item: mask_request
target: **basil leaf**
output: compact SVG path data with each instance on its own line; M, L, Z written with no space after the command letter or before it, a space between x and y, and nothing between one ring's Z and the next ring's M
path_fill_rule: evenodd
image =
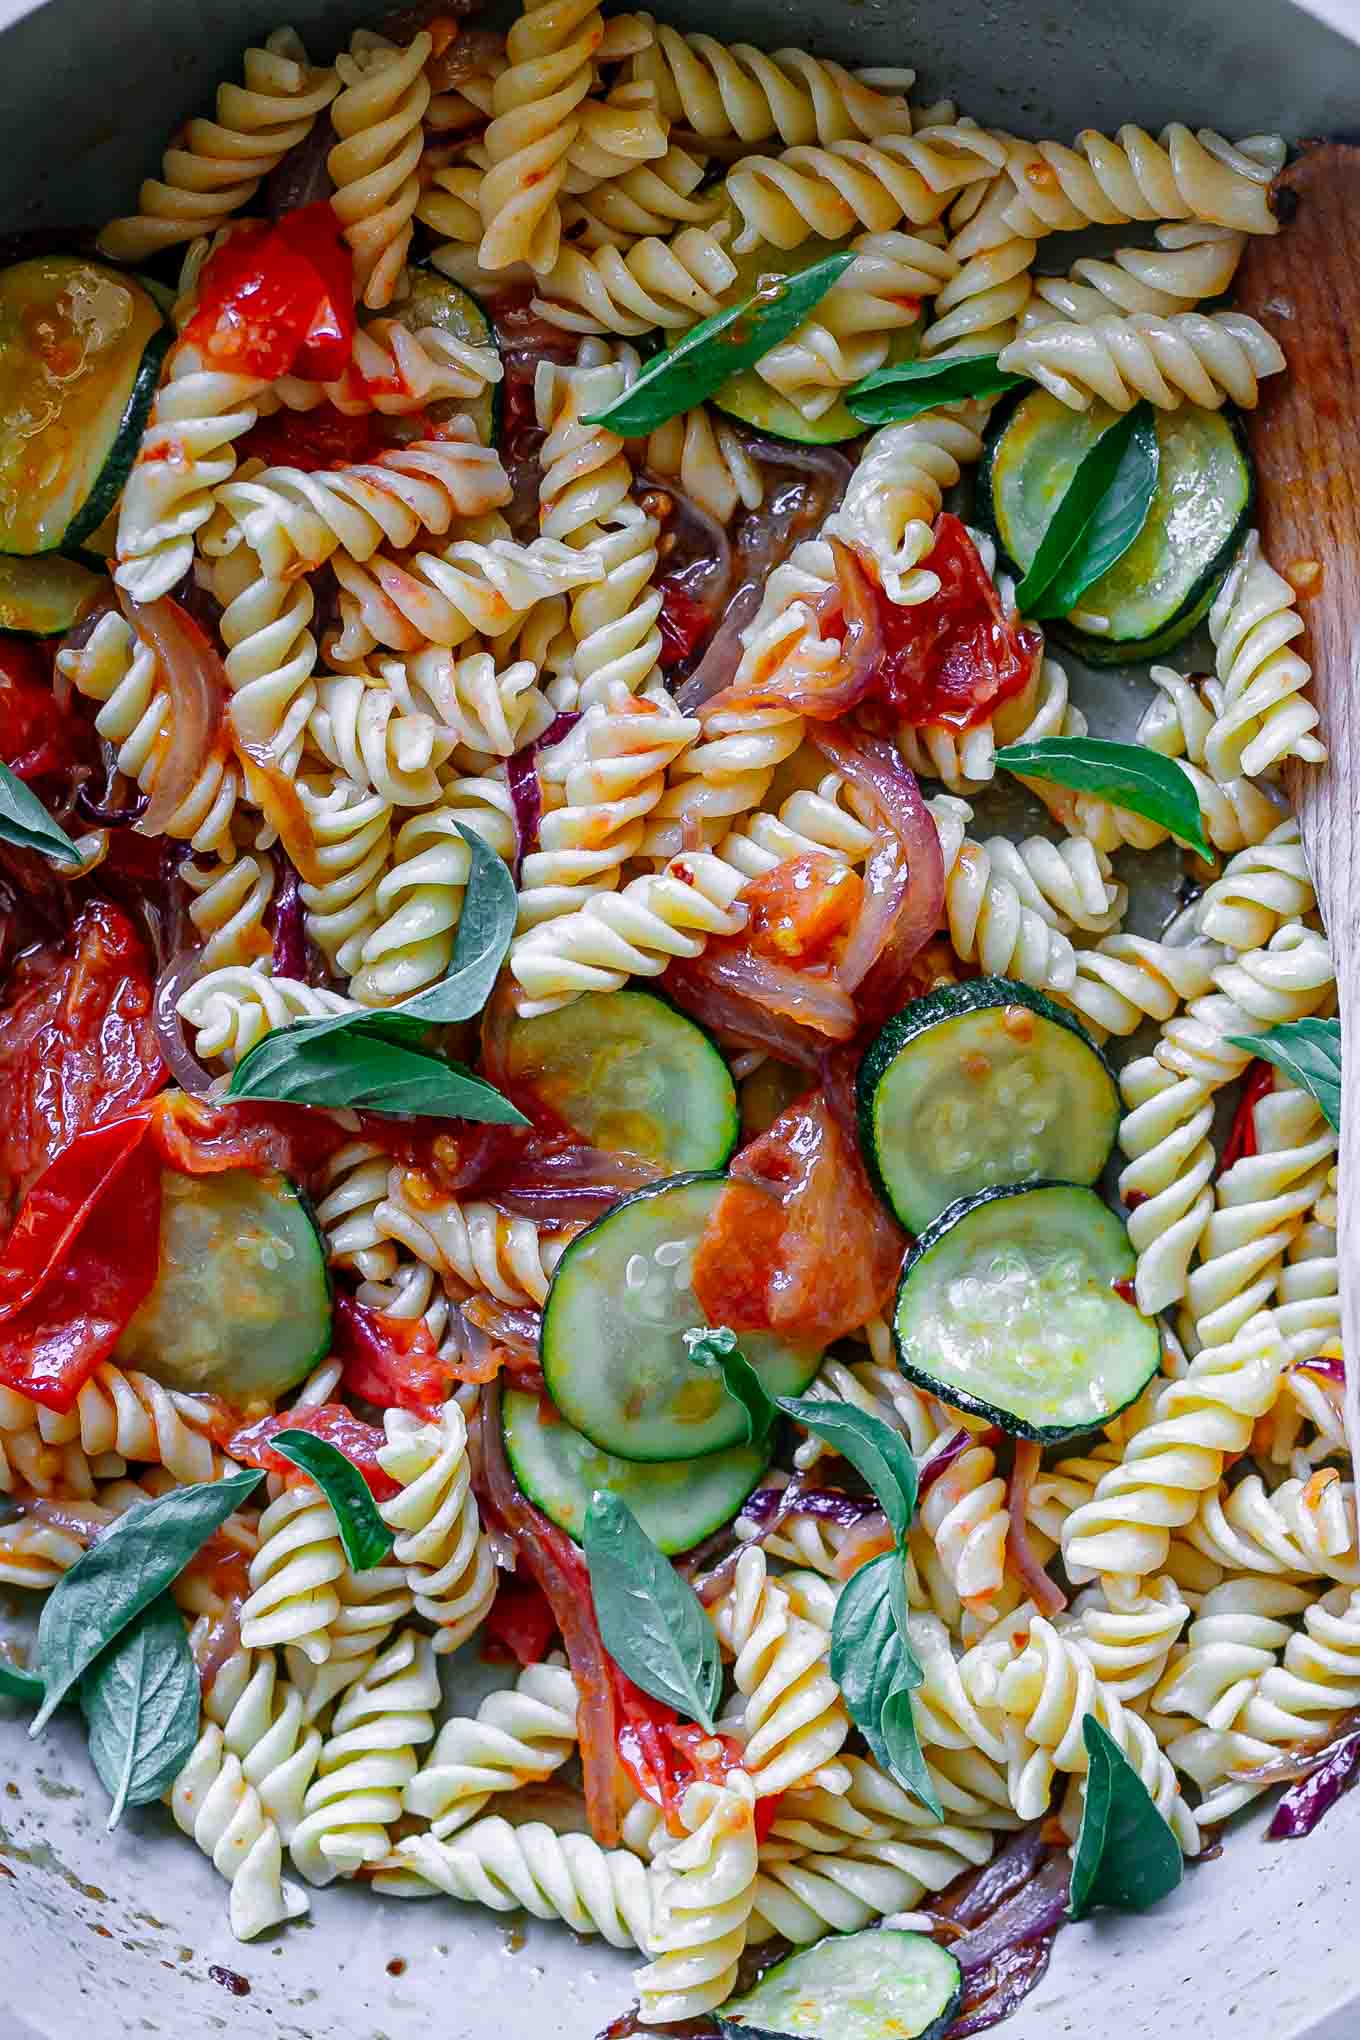
M38 1658L46 1690L29 1735L38 1735L62 1700L104 1649L172 1583L205 1542L260 1482L263 1473L252 1469L211 1482L178 1488L156 1499L134 1506L82 1555L54 1587L43 1608L38 1631Z
M514 933L517 913L516 887L508 866L481 836L460 822L458 828L470 851L470 869L449 970L437 984L403 1002L394 1013L425 1025L457 1023L479 1014L487 1003Z
M357 1572L377 1566L386 1558L394 1542L394 1532L383 1522L371 1491L359 1469L331 1441L304 1431L283 1431L270 1439L270 1448L305 1472L323 1492L335 1515L345 1553L352 1569Z
M68 863L79 864L82 860L81 853L62 829L51 818L35 795L7 765L0 763L0 840Z
M315 1040L288 1028L271 1033L237 1065L227 1094L234 1097L255 1097L328 1108L354 1107L397 1117L424 1115L508 1125L528 1124L523 1114L499 1091L460 1064L399 1045L362 1022L348 1031Z
M36 1705L41 1703L44 1689L42 1680L33 1673L27 1672L0 1656L0 1698Z
M604 1644L616 1663L642 1690L700 1724L711 1735L721 1686L721 1666L716 1634L699 1598L652 1542L618 1496L597 1489L588 1507L583 1540L597 1617Z
M1184 1868L1182 1854L1174 1834L1132 1766L1092 1713L1087 1713L1081 1726L1088 1759L1087 1783L1082 1818L1073 1856L1068 1914L1078 1920L1099 1904L1129 1911L1144 1911L1164 1898L1180 1883Z
M1034 557L1015 591L1015 602L1022 616L1033 615L1082 535L1114 481L1126 447L1134 432L1138 407L1119 417L1097 438L1080 461L1065 492L1057 504Z
M1280 1024L1261 1035L1228 1037L1230 1043L1274 1065L1307 1091L1320 1106L1330 1125L1339 1132L1341 1121L1341 1033L1339 1019L1308 1019Z
M1160 453L1153 407L1144 400L1131 411L1132 427L1111 482L1049 586L1025 613L1040 621L1065 616L1075 608L1083 593L1113 567L1133 543L1144 526L1157 488Z
M885 1553L857 1570L840 1594L833 1619L829 1666L853 1721L862 1732L877 1762L916 1794L938 1820L944 1816L921 1751L909 1697L924 1677L905 1632L905 1568L901 1552Z
M917 360L893 364L875 371L845 392L844 403L857 419L874 426L907 421L925 411L947 403L1000 395L1030 382L1024 374L999 370L996 352L938 360Z
M911 1694L921 1682L922 1672L912 1657L909 1668L899 1672L883 1705L880 1736L887 1756L889 1770L923 1803L937 1822L944 1819L943 1808L921 1747L911 1704Z
M746 1421L745 1442L761 1447L767 1442L777 1416L777 1406L768 1393L760 1377L742 1351L733 1330L725 1326L714 1329L692 1328L681 1335L692 1359L697 1365L719 1368L727 1392L742 1408Z
M871 1487L884 1510L899 1541L906 1536L915 1507L918 1481L915 1458L900 1434L883 1421L851 1405L811 1399L778 1398L778 1407L832 1446L834 1450L850 1461Z
M1194 784L1179 762L1141 747L1086 737L1055 737L1003 747L995 755L995 763L1019 776L1045 780L1095 794L1155 822L1206 859L1211 854L1203 833L1199 803Z
M699 323L649 365L622 396L603 413L586 418L583 423L604 425L622 438L640 437L712 396L731 375L748 368L791 333L803 321L856 258L846 249L760 290L747 299Z
M171 1595L163 1594L149 1604L88 1669L81 1680L80 1699L87 1723L90 1754L96 1770L113 1801L107 1829L115 1829L125 1808L159 1800L181 1768L197 1742L201 1685L182 1618Z

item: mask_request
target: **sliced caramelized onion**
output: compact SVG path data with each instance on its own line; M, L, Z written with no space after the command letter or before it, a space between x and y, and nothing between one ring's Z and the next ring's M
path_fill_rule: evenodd
M1008 1508L1007 1563L1022 1583L1041 1614L1050 1619L1068 1605L1061 1588L1051 1579L1030 1543L1027 1510L1029 1491L1042 1463L1041 1447L1034 1441L1017 1439L1015 1446L1013 1467L1008 1489Z
M168 691L171 708L168 733L140 830L148 836L160 835L195 785L220 737L230 692L222 660L199 627L173 599L165 595L150 603L139 603L120 588L119 601L131 628L151 647Z

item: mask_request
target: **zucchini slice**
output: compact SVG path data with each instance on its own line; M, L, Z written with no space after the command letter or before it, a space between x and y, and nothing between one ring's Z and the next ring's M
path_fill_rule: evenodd
M1240 429L1232 413L1186 406L1156 415L1160 460L1157 488L1141 533L1114 566L1082 595L1076 615L1105 617L1109 628L1098 633L1069 620L1054 625L1054 632L1093 664L1120 663L1158 657L1190 632L1205 614L1245 534L1253 497L1253 474ZM1020 395L993 423L979 476L978 503L1010 565L1021 575L1031 564L1047 526L1081 459L1117 414L1099 402L1084 412L1073 411L1045 390Z
M1055 1442L1106 1425L1141 1394L1160 1366L1160 1336L1155 1322L1140 1315L1131 1298L1136 1259L1122 1222L1089 1187L1051 1182L1042 1186L992 1189L950 1207L919 1241L905 1265L897 1296L894 1330L899 1364L907 1377L940 1399L1026 1439Z
M640 1154L670 1174L723 1168L736 1147L741 1127L735 1085L721 1053L703 1029L651 992L630 988L586 995L569 1007L511 1024L506 1051L509 1074L596 1148Z
M332 1307L325 1246L305 1199L281 1173L233 1171L198 1178L166 1170L162 1176L160 1266L157 1282L125 1330L115 1356L175 1390L216 1392L240 1407L263 1398L273 1402L306 1375L330 1351Z
M817 419L809 420L752 368L730 375L711 400L720 410L770 436L813 445L835 443L859 437L867 430L838 397ZM791 252L763 244L735 261L739 276L724 295L727 302L737 302L765 286L799 272L845 248L847 243L813 236ZM889 337L884 366L916 358L924 327L920 316L912 324L892 330Z
M0 271L0 412L6 428L0 451L0 553L30 556L80 544L108 515L134 462L171 334L158 305L138 280L84 257L57 255L27 260Z
M875 1928L849 1935L832 1935L771 1968L751 1991L725 2005L716 2022L727 2040L943 2040L962 1997L962 1970L955 1956L925 1935L891 1928Z
M414 268L409 271L409 287L405 295L393 302L383 316L396 318L413 333L430 327L469 345L497 347L494 330L480 303L468 290L431 269ZM438 422L457 414L471 417L483 445L495 444L500 414L500 385L490 385L472 400L449 398L428 405L425 415Z
M732 1519L762 1477L771 1454L744 1443L701 1459L639 1465L600 1451L567 1422L544 1420L544 1406L537 1396L511 1390L503 1397L503 1428L507 1457L521 1489L555 1523L580 1543L592 1492L602 1488L622 1498L660 1551L669 1555L687 1551Z
M860 1136L864 1156L885 1198L907 1231L919 1234L949 1205L989 1188L1055 1178L1087 1184L1097 1181L1115 1142L1122 1104L1113 1071L1077 1020L1029 986L1000 976L941 988L913 1002L885 1026L861 1062L858 1089Z
M42 636L62 635L73 626L87 605L107 584L106 576L81 563L52 554L30 559L0 554L0 631Z
M688 1276L693 1254L727 1182L720 1174L695 1174L653 1185L621 1201L572 1240L558 1264L543 1312L540 1353L548 1393L565 1419L602 1450L631 1461L689 1460L725 1450L741 1440L745 1424L742 1408L728 1395L718 1374L694 1364L682 1334L707 1323ZM741 1346L773 1395L798 1395L807 1387L818 1369L821 1348L758 1332L741 1334Z

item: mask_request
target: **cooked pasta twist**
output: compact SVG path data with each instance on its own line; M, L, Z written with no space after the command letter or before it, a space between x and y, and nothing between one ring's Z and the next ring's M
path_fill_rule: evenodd
M1360 1568L1351 1513L1351 1496L1334 1469L1321 1469L1306 1480L1290 1479L1268 1492L1259 1475L1251 1474L1229 1492L1215 1491L1207 1495L1184 1535L1188 1543L1227 1570L1262 1575L1328 1577L1349 1585L1360 1584Z
M247 1648L266 1648L283 1643L296 1647L312 1664L323 1664L330 1651L327 1629L340 1608L335 1584L347 1568L334 1514L324 1496L308 1481L287 1487L266 1509L260 1519L260 1544L249 1568L250 1595L240 1611L241 1640Z
M754 1546L741 1552L731 1589L710 1611L721 1644L734 1659L733 1673L740 1702L737 1715L744 1762L758 1796L779 1792L793 1785L812 1782L844 1790L845 1773L835 1760L850 1731L844 1705L828 1671L829 1629L793 1610L788 1589L768 1576L763 1551Z
M1121 932L1109 935L1089 948L1076 950L1076 976L1062 996L1095 1033L1125 1036L1136 1031L1146 1019L1169 1021L1182 1003L1208 993L1224 956L1217 944L1198 940L1179 945Z
M451 780L438 805L416 812L401 826L392 845L389 865L372 890L374 924L364 939L350 985L351 995L364 1005L379 1006L396 1003L443 976L450 964L472 856L459 824L478 834L496 853L509 861L515 846L513 811L503 766L484 776Z
M240 1651L238 1664L224 1667L205 1690L203 1705L206 1718L221 1727L224 1750L240 1761L244 1781L257 1792L263 1813L274 1822L285 1845L290 1841L302 1814L303 1802L322 1747L322 1734L308 1723L303 1694L280 1679L274 1654ZM235 1670L235 1677L226 1677L228 1669Z
M418 1768L417 1748L434 1735L433 1710L440 1705L441 1691L433 1648L429 1639L407 1629L379 1656L362 1679L348 1688L339 1702L289 1847L294 1865L310 1884L322 1886L386 1856L391 1846L386 1828L400 1817L403 1791Z
M306 139L318 114L330 104L340 86L333 70L310 67L303 46L293 29L272 32L262 47L248 47L243 58L243 84L223 82L216 94L215 118L194 117L162 158L162 178L145 180L140 188L137 214L110 222L99 235L98 248L116 261L136 263L198 235L212 235L249 202L259 186L288 152Z
M558 710L587 708L604 701L620 686L632 693L663 694L657 662L662 644L657 623L662 597L653 583L658 561L656 521L630 502L621 504L604 526L593 528L588 552L600 570L599 577L578 588L570 603L570 626L573 643L569 676L553 684L552 697Z
M213 592L225 606L218 626L226 652L224 666L232 694L229 713L233 731L254 758L291 777L300 761L303 734L317 698L313 676L318 656L317 641L310 628L315 612L315 597L307 579L288 580L262 577L255 554L244 548L217 562L212 576Z
M229 965L249 965L268 958L273 940L264 922L273 898L276 874L274 864L267 854L238 853L234 844L205 864L191 857L185 859L178 872L181 882L192 896L188 909L189 920L202 945L197 964L201 975Z
M1293 1633L1290 1618L1300 1615L1312 1599L1309 1592L1287 1581L1246 1577L1228 1580L1206 1594L1189 1629L1184 1652L1171 1662L1153 1694L1152 1705L1165 1714L1187 1715L1214 1730L1229 1729L1260 1675L1271 1667Z
M364 304L375 311L384 308L399 292L420 185L416 173L423 147L422 120L431 96L424 68L433 48L430 35L422 30L404 50L362 29L353 36L349 51L337 57L336 67L343 89L331 104L330 118L338 139L328 155L328 169L335 189L330 201L354 256L356 291Z
M971 816L967 804L943 794L930 803L946 853L945 906L951 943L962 961L976 960L985 973L1015 976L1042 989L1067 992L1076 983L1077 959L1071 943L1032 880L1024 857L1002 838L983 845L960 833Z
M1139 1310L1151 1316L1183 1296L1189 1267L1215 1205L1211 1182L1217 1164L1210 1138L1214 1114L1212 1093L1193 1078L1179 1078L1151 1055L1127 1063L1119 1078L1125 1110L1117 1138L1129 1162L1119 1178L1119 1193L1129 1208L1128 1231L1139 1260L1134 1286Z
M577 1934L599 1934L611 1947L648 1949L651 1913L647 1873L637 1856L627 1849L605 1850L585 1834L558 1834L544 1823L530 1822L517 1826L495 1816L483 1818L446 1841L427 1834L407 1836L386 1859L373 1881L379 1893L414 1897L443 1895L501 1913L523 1911L540 1920L562 1920Z
M894 1364L868 1360L852 1366L832 1354L824 1362L816 1379L805 1393L807 1400L850 1404L904 1435L917 1458L925 1455L943 1431L953 1428L944 1408L904 1378ZM831 1448L811 1433L795 1450L794 1465L798 1472L810 1470ZM814 1562L800 1557L799 1565ZM815 1570L826 1570L824 1565L814 1564ZM766 1539L767 1551L775 1547Z
M959 123L932 127L915 136L888 133L873 142L851 139L820 146L797 145L777 157L754 155L743 158L727 175L724 189L743 221L734 249L744 253L765 241L785 250L799 247L811 234L837 240L860 229L883 233L905 220L918 227L939 219L956 191L999 170L1005 161L1005 145L985 130Z
M317 1720L338 1696L370 1673L394 1626L411 1614L414 1602L403 1567L388 1563L357 1573L348 1567L338 1583L339 1610L325 1631L330 1652L323 1664L315 1665L297 1648L288 1646L285 1656L292 1687L302 1696L305 1720Z
M709 936L737 932L747 918L738 898L745 880L711 852L673 858L661 871L633 879L618 892L596 893L577 909L532 929L514 945L509 967L518 986L517 1009L527 1016L556 1010L584 992L616 990L632 976L660 976L672 958L699 956Z
M1277 1317L1290 1348L1291 1359L1296 1363L1320 1352L1340 1357L1340 1310L1336 1191L1337 1171L1330 1172L1328 1186L1289 1249L1288 1261L1278 1284ZM1311 1401L1310 1414L1321 1430L1334 1432L1341 1427L1334 1408L1330 1417L1324 1415L1315 1396ZM1293 1393L1302 1400L1307 1394L1308 1376L1296 1375L1290 1377Z
M383 675L358 666L348 673L325 676L314 687L315 700L305 726L309 746L356 786L372 789L393 808L426 807L441 800L440 771L457 747L454 735L422 709L406 707Z
M186 1392L167 1389L144 1372L109 1361L101 1362L82 1386L70 1411L60 1415L18 1396L9 1399L17 1410L25 1407L43 1442L50 1446L77 1446L90 1461L113 1453L125 1461L140 1461L162 1466L179 1481L189 1483L213 1480L234 1469L234 1463L215 1446L210 1435L214 1419L212 1402ZM0 1434L13 1428L8 1407L0 1409Z
M337 971L348 976L360 966L365 941L379 924L378 884L389 863L392 844L390 804L369 788L358 786L338 775L319 780L303 773L296 782L297 793L312 834L316 882L303 881L301 888L307 934Z
M442 1839L476 1819L496 1795L548 1778L574 1754L577 1744L577 1690L571 1670L558 1663L531 1664L519 1674L513 1687L487 1696L473 1717L454 1717L443 1723L433 1747L403 1792L403 1809L430 1821L433 1837Z
M759 469L735 430L721 417L702 404L677 415L655 429L646 440L644 462L646 469L661 481L672 481L720 523L727 524L740 506L749 510L759 508L764 498L764 483Z
M1303 1628L1288 1639L1282 1662L1266 1670L1243 1707L1236 1724L1237 1732L1248 1745L1255 1744L1257 1761L1281 1745L1318 1737L1360 1700L1360 1596L1352 1589L1338 1586L1304 1611Z
M1279 228L1268 194L1281 157L1258 137L1237 147L1209 129L1193 133L1181 123L1171 123L1157 140L1140 127L1126 123L1112 139L1089 129L1078 134L1074 149L1055 142L1034 143L1011 141L1007 167L1016 195L1005 216L1015 231L1037 238L1052 232L1129 222L1196 220L1254 234L1274 234Z
M168 1799L176 1823L211 1860L230 1885L229 1918L235 1938L246 1942L270 1927L306 1915L310 1909L306 1895L282 1877L282 1842L277 1823L264 1812L257 1789L246 1780L240 1758L226 1749L222 1728L211 1722L204 1727L195 1748L173 1782Z
M1286 360L1277 342L1254 318L1232 310L1206 314L1193 311L1166 316L1150 313L1100 317L1087 322L1046 322L1009 343L998 362L1003 371L1027 375L1072 409L1088 409L1093 397L1122 413L1143 399L1166 411L1188 402L1214 410L1228 400L1245 409L1257 404L1260 379L1283 371Z
M545 360L538 364L534 384L535 415L545 435L540 451L540 527L545 537L582 546L590 542L601 523L619 509L629 494L633 476L620 438L603 425L585 420L612 407L637 374L636 351L623 347L613 356L601 341L582 341L576 366L566 367Z
M1247 238L1231 228L1196 223L1159 225L1155 234L1155 249L1133 246L1115 249L1108 257L1079 257L1068 276L1036 276L1033 299L1021 320L1022 332L1057 319L1084 323L1111 315L1153 314L1164 318L1192 310L1204 300L1220 298L1228 292Z
M667 240L650 234L624 251L608 245L588 250L564 245L552 266L538 274L533 309L553 324L578 333L635 336L659 327L666 331L686 328L722 310L723 295L737 279L737 267L723 244L729 230L724 220L708 224L684 226Z
M1223 707L1206 742L1206 762L1216 777L1271 772L1289 757L1316 764L1327 760L1326 744L1315 733L1319 714L1304 692L1312 675L1309 664L1292 645L1304 628L1290 584L1263 558L1258 533L1251 532L1210 609L1209 630L1215 649L1217 676L1223 691Z
M222 966L199 977L179 999L175 1010L194 1032L194 1055L202 1062L220 1061L231 1069L271 1031L300 1019L321 1019L360 1009L344 995L288 977L276 977L262 964Z
M1318 902L1296 819L1290 816L1261 841L1240 851L1202 894L1195 909L1195 924L1204 935L1237 952L1263 947L1287 923L1300 921L1315 911Z
M996 1474L996 1457L986 1446L969 1447L932 1485L921 1505L920 1518L935 1546L947 1576L963 1604L975 1609L987 1606L1002 1586L1008 1533L1007 1483Z
M421 552L401 563L380 551L362 565L341 552L333 555L332 566L341 587L342 630L332 648L340 662L368 655L380 644L407 653L431 645L453 648L477 634L496 640L521 625L537 603L599 579L604 568L593 547L577 552L553 540L538 538L526 547L498 535L487 541L457 539L440 554Z
M436 1626L434 1649L442 1655L456 1649L484 1620L495 1594L495 1565L471 1490L466 1421L456 1399L447 1401L437 1422L426 1422L398 1409L385 1413L386 1443L377 1456L384 1471L401 1484L401 1493L379 1506L384 1521L396 1532L393 1559L405 1566L417 1613Z
M916 774L937 779L955 796L978 792L995 777L995 753L999 742L1035 742L1047 737L1085 733L1085 719L1070 706L1067 675L1055 659L1042 658L1030 683L992 718L961 732L949 725L899 725L895 739L904 761ZM1095 833L1090 827L1076 827L1073 809L1055 797L1060 790L1047 783L1021 779L1021 783L1040 796L1063 827L1088 839L1101 852L1119 848L1125 839L1118 828ZM1123 813L1097 803L1106 817ZM1076 806L1095 797L1076 795Z
M715 854L738 870L747 881L764 875L783 862L816 853L845 865L861 863L874 845L874 832L844 805L845 783L835 772L823 776L815 788L802 787L789 796L776 813L763 809L744 818L717 846Z
M925 601L940 591L938 577L920 565L934 544L933 525L941 509L944 492L958 482L962 469L980 459L987 407L975 404L923 413L903 424L883 427L873 435L850 478L842 505L822 528L865 550L872 559L884 590L894 603L909 605ZM781 599L780 569L771 578L762 612L770 614Z
M1169 667L1153 665L1149 676L1161 691L1138 724L1138 743L1177 759L1194 784L1208 841L1218 850L1234 854L1267 838L1279 822L1279 807L1257 783L1239 774L1219 780L1208 768L1207 745L1222 709L1222 689L1217 681L1208 679L1198 685Z
M1103 1688L1124 1704L1137 1700L1158 1684L1190 1612L1179 1587L1168 1577L1147 1583L1143 1591L1122 1604L1111 1608L1100 1595L1064 1633L1079 1643Z
M27 1406L28 1422L21 1418L11 1422L7 1411L0 1432L0 1493L12 1494L24 1488L39 1496L59 1494L66 1498L91 1499L96 1491L96 1472L77 1442L53 1444L46 1441L32 1418L35 1408L26 1398L15 1396L14 1403ZM124 1470L120 1460L101 1461L98 1471L113 1475Z
M966 190L951 216L951 226L979 190L987 196L947 243L947 254L954 272L944 283L931 307L933 315L920 344L922 355L944 359L951 355L1005 349L1016 336L1034 288L1032 269L1036 243L1024 236L1013 234L1000 218L1001 206L1010 193L1007 179L999 177L988 186L973 185Z
M172 721L170 696L153 649L117 611L102 615L84 646L57 652L58 669L86 697L102 704L94 720L98 734L116 747L118 767L145 792L152 792L170 742ZM224 854L233 849L230 830L241 791L239 768L216 745L203 763L189 791L163 826L166 836L190 842L195 851Z
M1125 1444L1123 1459L1102 1476L1089 1502L1073 1511L1063 1526L1063 1557L1074 1578L1098 1573L1116 1581L1131 1581L1159 1573L1165 1564L1172 1530L1193 1520L1203 1495L1216 1489L1227 1457L1247 1449L1253 1424L1273 1403L1285 1354L1278 1328L1265 1312L1229 1344L1204 1348L1182 1379L1167 1382L1158 1395L1152 1421Z
M446 734L468 751L490 759L508 757L540 734L554 713L537 683L542 660L528 655L521 643L518 658L502 659L499 650L479 649L469 642L456 656L446 648L432 646L403 658L387 657L375 661L376 679L393 698L404 719L420 715L438 729L438 743L431 739L431 758ZM324 701L325 682L319 690Z
M1174 1075L1191 1077L1208 1089L1216 1089L1240 1076L1250 1058L1250 1051L1234 1046L1230 1038L1312 1015L1328 1005L1336 994L1334 972L1325 937L1295 921L1278 930L1268 944L1220 964L1213 974L1216 990L1192 1000L1183 1014L1167 1023L1155 1053L1157 1061Z
M755 1787L744 1771L732 1771L722 1785L698 1782L688 1788L679 1812L685 1835L664 1843L647 1874L652 1911L648 1949L654 1960L635 1975L641 2024L658 2025L698 2017L729 1997L745 1943L756 1883Z
M605 31L595 0L541 0L527 5L507 34L507 67L494 81L492 102L493 118L485 134L487 166L478 191L483 232L477 259L486 271L496 271L518 262L528 262L538 273L551 269L557 259L561 234L559 196L567 175L567 158L580 130L579 109L594 83L594 58Z
M1023 1728L1025 1747L1017 1753L1012 1786L1013 1803L1024 1818L1037 1818L1046 1808L1055 1772L1084 1777L1088 1765L1081 1723L1092 1712L1132 1765L1187 1855L1197 1854L1200 1844L1197 1821L1184 1800L1175 1770L1159 1748L1154 1733L1139 1716L1125 1709L1112 1687L1101 1681L1081 1644L1038 1615L1031 1621L1027 1647L1002 1670L996 1689L997 1705Z
M848 1804L818 1793L798 1793L773 1825L770 1841L762 1848L749 1936L753 1942L778 1934L800 1946L819 1939L828 1932L857 1932L883 1916L913 1908L929 1893L941 1890L966 1871L988 1861L994 1846L992 1833L951 1822L904 1826L855 1814ZM853 1760L858 1771L870 1771L860 1760Z
M707 140L735 137L749 144L778 136L785 146L912 132L912 117L904 95L876 90L839 65L790 48L768 53L748 44L727 45L706 34L683 35L672 27L643 16L652 34L648 46L632 60L630 75L655 85L661 114Z
M384 1236L401 1244L444 1279L460 1282L467 1291L484 1291L511 1305L543 1304L555 1265L567 1243L567 1235L541 1236L533 1220L508 1217L482 1201L462 1202L431 1189L420 1175L394 1167L389 1170L388 1193L373 1218Z
M134 463L122 493L117 531L115 580L134 599L148 603L168 593L191 570L196 535L214 512L214 491L230 478L236 466L235 442L255 424L258 408L255 400L268 384L259 378L211 367L196 347L183 339L172 348Z
M591 251L608 246L624 251L637 240L649 236L665 236L686 225L708 225L722 212L720 195L698 191L704 179L704 160L675 144L654 161L636 164L602 181L582 196L562 200L562 217L571 245Z

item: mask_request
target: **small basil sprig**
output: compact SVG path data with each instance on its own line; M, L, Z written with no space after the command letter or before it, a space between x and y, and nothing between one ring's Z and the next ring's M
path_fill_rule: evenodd
M198 1737L200 1681L181 1615L171 1595L162 1594L119 1634L86 1671L80 1683L80 1701L86 1720L91 1760L113 1803L107 1826L115 1829L126 1807L149 1803L162 1797L190 1754Z
M1212 855L1204 836L1200 807L1194 783L1178 761L1138 746L1085 737L1054 737L1004 747L996 752L995 763L1018 776L1049 781L1098 796L1158 824L1205 859Z
M323 1020L302 1020L272 1031L236 1065L228 1094L329 1108L356 1107L393 1117L423 1115L509 1125L528 1124L524 1117L501 1092L462 1065L421 1049L429 1027L468 1020L484 1008L514 933L517 894L508 868L478 834L458 823L470 854L469 877L449 972L436 984L391 1009L350 1013Z
M283 1431L270 1439L270 1449L300 1468L323 1492L335 1515L346 1556L353 1571L365 1571L382 1563L394 1544L394 1533L382 1520L372 1493L359 1470L331 1441L305 1431Z
M604 412L585 419L586 424L600 424L624 438L644 436L713 395L730 376L751 366L790 334L808 316L856 257L846 249L756 292L741 303L704 320L649 365L622 396Z
M1068 615L1085 591L1118 561L1140 533L1155 495L1159 468L1159 452L1153 408L1144 400L1113 422L1093 443L1080 462L1045 531L1034 558L1014 594L1021 615L1042 620Z
M778 1413L777 1408L756 1371L741 1349L734 1331L725 1326L714 1329L698 1327L685 1331L682 1336L691 1358L697 1365L719 1368L726 1391L742 1409L746 1424L744 1442L762 1449L768 1440Z
M845 393L844 402L854 417L871 426L903 422L940 405L1001 395L1030 382L1026 375L999 370L996 352L934 360L919 360L895 363L875 371Z
M698 1596L650 1540L625 1504L614 1494L597 1489L588 1507L583 1538L597 1620L605 1647L624 1673L640 1688L713 1733L721 1683L721 1665L715 1630Z
M1131 1765L1093 1713L1087 1713L1081 1725L1088 1762L1087 1781L1081 1823L1073 1855L1069 1897L1069 1916L1080 1920L1097 1904L1134 1912L1148 1909L1174 1890L1183 1877L1183 1856L1174 1834Z
M7 765L0 763L0 840L61 861L79 865L82 860L81 853L62 829L53 821L37 798Z
M255 1489L263 1475L253 1470L173 1490L159 1498L135 1505L74 1563L55 1586L45 1603L38 1627L37 1656L44 1688L42 1703L29 1731L35 1737L100 1654L170 1585L208 1539Z
M1260 1035L1228 1037L1230 1043L1274 1065L1315 1098L1332 1128L1339 1131L1341 1122L1341 1032L1339 1020L1310 1018L1281 1024Z

